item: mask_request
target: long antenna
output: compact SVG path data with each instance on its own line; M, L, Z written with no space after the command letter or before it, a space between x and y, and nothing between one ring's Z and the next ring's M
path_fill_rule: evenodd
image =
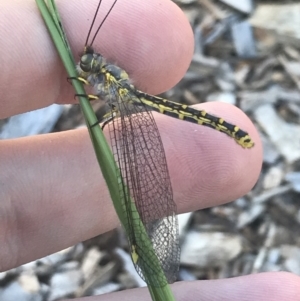
M117 1L118 0L114 0L113 4L112 5L102 21L99 26L92 39L90 44L88 45L88 41L93 27L97 16L102 2L102 0L99 0L99 1L94 17L90 28L88 34L85 45L87 46L92 46L93 43L99 31L109 15L115 5Z
M90 27L87 37L85 44L85 46L87 46L90 35L94 24L97 16L102 2L102 0L99 0L99 1L96 11L94 15L93 20Z

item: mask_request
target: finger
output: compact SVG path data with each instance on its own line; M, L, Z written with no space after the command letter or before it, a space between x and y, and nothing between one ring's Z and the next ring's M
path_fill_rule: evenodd
M197 300L206 301L278 301L294 301L299 300L300 286L300 277L295 275L284 272L278 272L276 273L265 273L239 277L228 279L204 281L182 282L175 283L171 287L177 301L193 301ZM138 289L128 290L107 295L81 298L75 300L78 301L97 301L108 300L113 301L118 300L129 301L141 300L146 301L151 299L150 295L146 287Z
M118 1L100 31L94 44L95 50L101 53L113 62L117 63L127 71L138 88L154 94L167 90L179 81L186 71L190 63L193 51L193 35L189 24L183 13L172 1L150 0L146 1L132 0ZM0 119L16 114L47 106L54 103L74 103L74 91L66 79L67 75L57 54L38 9L34 1L19 1L15 0L3 2L0 13L0 27L9 29L1 32L1 39L5 42L0 49L1 64L0 83L0 89L3 96L0 101ZM83 0L71 1L64 0L57 3L60 14L76 60L79 60L78 53L82 52L87 34L89 28L99 0L87 1ZM103 1L97 23L101 20L112 4L112 0Z
M5 258L2 270L43 256L115 228L119 223L93 151L87 130L83 129L53 134L43 135L8 141L0 141L1 191L0 218L0 258ZM243 149L226 135L205 127L157 114L155 116L165 148L173 190L179 213L216 205L233 200L247 193L253 186L259 175L262 159L262 150L257 133L248 118L235 107L222 104L211 103L196 106L235 122L250 133L256 144L252 149Z
M259 136L254 126L247 116L236 107L223 103L213 102L194 106L198 109L203 109L207 112L216 116L220 116L230 123L238 125L241 129L246 130L255 143L254 147L250 149L244 149L227 136L209 128L185 122L178 124L171 119L161 115L157 115L157 121L167 155L169 170L172 181L172 186L175 191L175 198L179 212L194 211L199 209L223 204L236 199L244 195L252 189L256 182L260 173L262 164L262 147Z

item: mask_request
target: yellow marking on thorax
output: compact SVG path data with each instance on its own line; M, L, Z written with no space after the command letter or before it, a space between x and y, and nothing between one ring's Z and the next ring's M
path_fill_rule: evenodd
M105 78L107 82L111 83L112 82L116 82L116 80L110 73L106 71L104 74L105 74Z
M123 97L127 95L128 95L129 92L128 89L124 88L118 88L118 92L121 97Z

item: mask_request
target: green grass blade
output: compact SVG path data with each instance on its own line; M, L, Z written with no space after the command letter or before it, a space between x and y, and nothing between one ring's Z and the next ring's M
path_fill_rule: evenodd
M89 125L97 123L97 118L89 102L86 97L79 97L79 100L90 134L93 145L97 153L101 152L100 162L99 163L104 170L103 175L107 175L106 181L110 185L117 182L117 177L115 172L116 166L113 156L104 136L102 131L99 126L95 126L91 129ZM51 36L67 72L69 77L77 77L77 73L75 67L75 61L71 52L64 34L62 35L63 31L61 24L55 5L53 1L49 1L49 9L44 0L36 0L37 3ZM78 94L85 95L86 93L82 84L77 80L71 80L77 95ZM115 184L109 191L118 191ZM99 161L99 156L96 157Z
M113 155L100 127L101 126L89 126L97 123L97 118L89 102L86 97L79 97L79 101L82 109L96 155L101 170L106 182L116 211L121 222L128 236L129 230L127 223L127 215L125 210L125 206L120 195L120 181L123 181L118 167L114 159ZM77 77L77 73L75 67L75 62L62 26L59 15L53 0L48 1L48 7L44 0L35 0L38 6L50 33L51 36L64 65L69 77ZM151 261L147 264L158 266L160 271L155 275L149 274L145 268L143 274L150 284L153 277L157 282L157 277L163 280L163 284L159 287L148 286L152 299L158 301L174 301L175 299L168 285L166 279L156 256L151 256ZM147 249L145 252L151 254L155 254L150 240L141 222L133 223L134 230L139 234ZM77 80L71 80L77 94L86 94L83 85ZM129 202L134 215L134 220L140 221L138 212L133 201ZM125 191L126 197L129 198L129 192Z

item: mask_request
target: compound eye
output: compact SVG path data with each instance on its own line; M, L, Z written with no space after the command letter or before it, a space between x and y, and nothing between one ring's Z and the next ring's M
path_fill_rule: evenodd
M91 71L92 67L93 57L93 55L88 53L89 54L85 54L81 57L80 62L80 67L84 72L88 72Z

